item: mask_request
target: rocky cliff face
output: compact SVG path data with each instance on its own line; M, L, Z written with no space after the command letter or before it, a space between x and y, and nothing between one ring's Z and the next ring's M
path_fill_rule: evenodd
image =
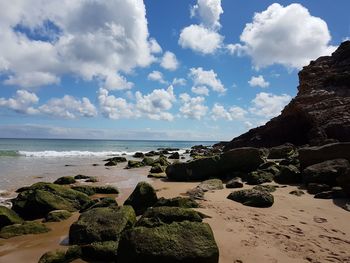
M246 133L234 139L226 145L225 150L233 148L245 146L264 147L268 147L280 145L288 142L297 145L302 145L306 144L317 145L335 141L350 141L350 40L342 43L336 51L330 56L321 57L311 63L299 72L299 84L297 96L285 107L280 116L274 118L263 126L253 129Z

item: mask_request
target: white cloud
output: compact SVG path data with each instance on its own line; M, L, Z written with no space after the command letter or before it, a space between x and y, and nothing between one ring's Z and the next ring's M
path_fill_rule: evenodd
M36 109L32 107L33 105L38 103L39 99L36 94L28 92L29 91L23 90L17 90L16 95L12 98L7 99L3 98L0 98L0 107L5 107L19 113L30 114L37 114L38 112Z
M224 106L221 105L217 103L215 103L212 109L211 114L212 119L215 120L224 119L229 121L236 120L242 120L244 119L246 114L247 114L247 111L240 107L236 106L230 107L229 111L225 109Z
M6 1L1 1L0 6L0 72L6 76L4 83L10 85L15 85L26 88L58 83L61 77L66 74L75 75L89 81L95 78L115 83L121 80L116 80L119 73L131 71L134 67L144 67L155 61L153 53L160 53L161 49L158 43L153 39L149 39L145 7L143 1L127 0L95 1L82 1L55 0L49 1L39 0L29 1L19 0L10 4ZM27 31L33 32L45 40L34 39L25 35ZM113 85L111 89L129 89L130 85ZM109 82L107 84L103 88L110 88ZM51 26L46 26L49 21Z
M124 77L118 74L116 74L113 72L106 72L104 78L102 78L102 88L104 88L111 91L112 90L126 90L131 89L134 85L134 83L127 81L128 80Z
M164 84L168 83L164 80L163 75L161 72L155 70L150 73L149 74L147 78L150 80L155 81L157 81L163 84Z
M183 48L188 48L200 53L207 54L211 54L213 53L222 46L223 36L216 32L200 25L191 25L181 30L180 36L178 41L179 45Z
M199 95L209 96L209 89L207 87L203 86L195 86L191 88L191 91L196 94Z
M183 93L179 95L182 105L180 108L180 111L185 118L200 120L201 118L205 116L208 110L208 107L204 105L205 99L204 97L190 97L187 93Z
M162 57L160 65L165 69L173 71L177 69L179 65L179 62L178 62L174 53L168 51L166 52L165 52L163 57Z
M278 95L276 95L269 93L262 92L257 94L255 98L252 101L252 105L249 109L251 113L259 116L266 117L271 118L269 117L274 117L280 114L283 108L290 102L291 98L292 97L286 94Z
M284 7L277 3L273 3L265 11L255 14L252 22L247 24L240 37L242 44L232 44L227 46L231 53L246 54L252 57L253 63L256 68L260 68L275 64L280 64L290 68L300 68L319 56L331 54L336 48L329 44L331 37L326 22L320 18L312 16L307 9L300 4L292 4Z
M267 81L265 81L264 77L261 75L260 75L256 77L254 76L252 76L250 80L248 82L251 87L257 87L266 88L271 84Z
M212 70L207 70L209 71L203 70L202 66L198 68L191 68L190 70L189 77L191 77L195 86L207 86L211 88L212 90L220 93L224 93L226 90L220 80L220 79L217 78L217 74Z
M191 16L198 16L202 24L203 24L208 27L213 28L220 28L221 26L219 20L220 20L220 16L223 12L223 10L221 6L221 0L197 0L197 4L192 7L191 12Z
M172 85L176 86L174 85L184 86L188 83L187 82L184 78L174 78L172 82Z

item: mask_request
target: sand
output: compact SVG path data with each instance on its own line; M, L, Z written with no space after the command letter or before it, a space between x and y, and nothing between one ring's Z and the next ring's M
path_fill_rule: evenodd
M291 186L279 188L274 192L275 202L271 208L257 208L247 207L226 198L233 189L225 189L205 193L205 200L199 202L201 206L198 210L212 217L203 220L211 225L220 252L220 263L246 262L279 262L283 263L310 262L350 262L350 213L342 209L331 200L314 199L311 195L307 194L300 197L289 194L289 192L298 188ZM29 235L0 241L0 262L36 262L44 252L59 248L67 248L67 238L69 227L77 218L79 214L75 214L72 218L62 223L50 223L49 225L53 230L48 233L37 235ZM160 180L151 180L159 197L173 197L185 194L187 190L195 187L199 183L188 183L168 182ZM125 200L132 190L131 188L123 188L117 202L121 204ZM136 175L142 173L146 176L148 169L142 168L134 170ZM78 260L74 262L84 262Z

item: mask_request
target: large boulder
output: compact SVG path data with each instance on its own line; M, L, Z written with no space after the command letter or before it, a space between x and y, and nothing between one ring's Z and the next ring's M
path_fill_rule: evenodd
M157 202L154 205L154 207L163 206L173 207L192 208L198 208L199 206L199 204L194 200L190 198L181 197L177 197L168 199L161 197L163 198L159 198Z
M128 198L124 203L124 205L129 205L133 207L137 215L143 214L146 210L147 208L152 206L156 203L158 199L156 193L154 189L149 183L145 182L139 182L134 190Z
M58 178L55 182L54 180L54 184L65 185L72 184L76 183L76 181L74 177L70 176L66 176Z
M96 194L118 194L119 192L118 188L111 186L100 186L82 185L78 185L80 186L75 186L71 187L72 189L83 193L89 196Z
M46 222L59 222L67 219L71 217L72 215L72 213L68 211L64 210L55 210L48 213L45 219Z
M114 241L118 241L122 232L126 229L132 227L136 221L136 216L134 211L132 207L128 206L120 206L122 207L110 208L95 208L82 213L77 221L71 225L69 232L69 240L70 244L88 244L93 242Z
M230 180L226 183L226 188L242 188L244 185L241 178L240 177L236 177Z
M171 224L167 224L152 228L142 227L135 227L127 231L123 234L118 247L118 257L117 261L120 263L127 263L131 262L135 263L154 262L181 263L217 263L219 259L219 251L217 246L211 229L209 225L205 223L183 221L185 222L175 222Z
M5 239L17 236L25 235L30 234L38 234L45 233L50 231L50 229L43 224L35 221L27 221L21 224L15 224L6 226L1 229L0 234L0 238L5 238Z
M103 198L99 198L91 200L91 202L85 205L79 212L81 213L94 208L103 207L117 207L118 205L115 199L116 198L108 197L101 197Z
M169 159L180 159L180 154L177 152L172 153L169 157Z
M292 165L284 166L285 165L280 165L279 167L279 171L275 177L274 176L274 180L278 183L283 184L300 184L302 181L302 177L300 171L296 166Z
M14 211L4 206L0 206L0 229L8 225L19 224L23 223L23 219L17 215Z
M104 242L94 242L90 244L81 247L81 258L86 261L91 262L116 262L118 245L120 243L117 241L106 241Z
M198 187L204 191L220 190L224 188L222 180L218 179L210 179L202 182L196 187Z
M246 178L248 184L253 185L261 184L264 183L268 182L272 182L274 175L271 173L267 171L263 170L258 170L249 173Z
M247 189L245 190L240 190L230 193L228 197L227 198L238 202L243 204L243 205L255 207L262 207L260 208L266 207L270 207L272 206L274 202L274 198L272 194L271 194L267 191L263 191L251 189Z
M11 200L12 204L13 204L12 209L16 212L22 217L26 219L32 219L41 218L45 216L51 211L56 210L66 210L72 212L76 211L82 208L85 204L90 202L90 198L86 195L78 191L73 190L56 184L48 183L38 183L26 188L26 190L20 192L17 197Z
M325 184L331 186L335 186L337 183L337 177L347 177L350 172L350 164L348 160L344 159L333 159L335 160L330 160L319 163L309 166L302 172L303 176L303 180L305 184L314 183L321 184Z
M299 157L301 168L303 169L311 165L323 162L328 160L339 159L347 159L350 163L350 142L344 143L333 143L318 147L307 147L299 149Z
M269 149L268 159L286 159L290 157L291 156L296 154L295 148L293 145L289 144L285 144L279 146L273 147Z

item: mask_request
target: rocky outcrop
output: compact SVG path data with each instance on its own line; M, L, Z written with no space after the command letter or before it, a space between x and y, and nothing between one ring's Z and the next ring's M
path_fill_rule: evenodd
M266 125L253 129L246 133L234 139L225 146L225 150L244 146L263 147L271 147L281 145L285 143L291 143L298 146L306 144L319 145L334 141L346 142L350 140L350 41L346 41L340 45L338 49L330 56L321 57L311 63L299 72L299 84L297 96L285 107L280 116L272 119Z

